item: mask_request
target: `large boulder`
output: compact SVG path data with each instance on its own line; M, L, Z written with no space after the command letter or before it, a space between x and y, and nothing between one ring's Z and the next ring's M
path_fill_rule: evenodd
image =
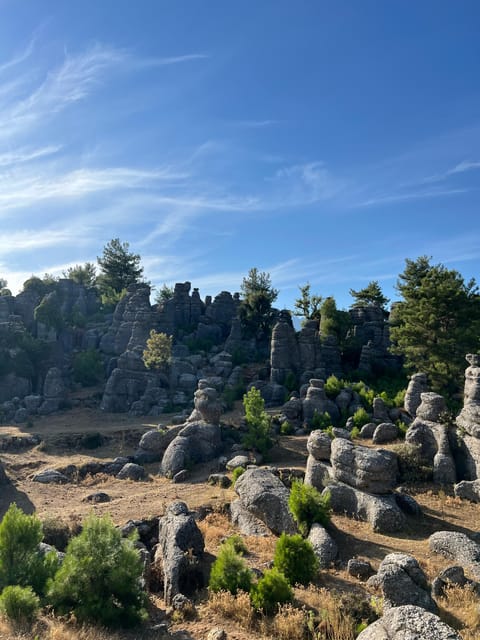
M329 568L336 559L338 554L338 548L336 543L332 537L320 523L314 523L311 528L307 539L313 547L316 556L319 562L320 569Z
M319 379L311 379L307 391L306 396L302 404L304 421L308 424L310 424L315 414L322 414L326 412L329 406L329 402L324 389L324 381Z
M65 397L66 390L64 381L62 376L62 372L56 367L52 367L48 371L44 381L43 392L44 400L37 412L42 415L47 415L59 410Z
M331 446L331 462L333 470L333 477L337 480L362 491L377 494L385 494L390 492L395 486L397 482L398 467L396 454L390 451L380 449L376 450L361 446L355 445L351 442L342 438L335 438Z
M462 566L469 569L476 579L480 579L480 545L473 541L466 535L460 532L444 531L439 531L432 534L429 539L429 547L432 552L437 553L448 559L456 562Z
M466 358L470 365L465 372L464 405L462 410L456 420L461 436L461 440L463 445L461 449L461 461L464 468L464 479L471 480L475 480L480 478L480 354L467 354Z
M330 483L323 493L329 493L331 507L335 513L343 514L370 523L374 531L380 533L392 533L403 529L406 521L404 514L398 505L394 496L380 495L374 495L361 491L342 483Z
M442 415L446 410L446 404L443 396L432 392L421 393L421 402L416 411L416 417L431 422L441 422Z
M376 621L359 634L356 640L461 640L461 636L453 629L441 621L438 616L420 607L411 605L390 608L380 619Z
M386 556L381 563L377 574L369 579L367 585L381 591L384 601L384 608L398 607L404 605L414 605L435 613L438 609L430 594L427 577L414 557L403 553L391 553Z
M163 456L161 466L161 472L165 475L172 477L178 472L192 464L208 462L216 457L220 451L221 447L221 434L220 427L216 424L210 424L200 421L188 423L182 428L174 439L167 448Z
M257 518L261 520L274 534L279 535L283 532L290 534L295 533L297 529L295 523L288 507L289 492L280 479L267 469L248 469L238 479L234 487L243 506Z
M332 441L328 434L320 430L315 430L311 432L307 441L307 451L315 460L322 461L322 460L327 461L330 459L331 451L331 445Z
M205 386L206 382L202 378L199 382L199 387L194 394L194 404L197 414L196 418L215 425L219 423L220 416L222 412L222 406L219 400L217 390L211 387Z
M475 503L480 503L480 478L479 480L469 481L462 481L455 485L454 490L455 496L464 499L468 500Z
M202 534L198 527L192 514L189 513L187 505L183 502L178 501L169 505L164 516L159 519L159 541L154 562L161 563L164 583L164 600L169 605L178 593L183 593L188 587L189 575L192 565L190 556L199 558L204 552L204 542Z

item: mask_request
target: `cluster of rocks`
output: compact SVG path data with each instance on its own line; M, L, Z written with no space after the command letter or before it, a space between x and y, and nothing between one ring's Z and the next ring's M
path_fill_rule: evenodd
M114 476L119 479L139 480L143 480L147 478L147 474L144 467L136 463L129 457L118 457L111 461L101 462L94 460L78 465L71 464L57 469L49 468L43 470L33 475L31 480L45 484L64 484L76 482L83 479L88 476L94 476L100 474L104 474Z
M58 367L51 367L48 371L45 377L42 394L31 394L25 395L22 399L16 396L0 405L0 410L4 421L13 421L18 424L25 423L35 416L40 415L48 415L57 411L64 405L66 394L66 390L64 378L61 371Z
M393 491L397 484L398 472L397 456L394 452L381 449L377 450L353 444L347 438L337 437L331 440L325 432L317 430L311 433L307 443L308 455L305 479L305 483L325 493L329 492L332 509L336 512L369 522L375 532L388 533L401 530L405 524L404 511L413 511L412 506L407 504L407 497Z
M480 479L480 354L468 354L466 357L469 365L465 372L464 405L462 410L456 420L460 444L460 449L457 453L463 474L462 479L470 481Z

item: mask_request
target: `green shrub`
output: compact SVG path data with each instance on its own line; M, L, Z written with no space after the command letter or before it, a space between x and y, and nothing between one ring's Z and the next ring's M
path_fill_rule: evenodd
M217 558L213 564L211 570L209 583L209 587L213 592L224 591L228 591L234 595L239 591L249 592L251 587L251 573L244 561L235 549L235 544L227 541L220 548Z
M293 591L287 579L279 570L274 568L267 570L257 584L253 585L250 594L252 603L255 608L269 614L274 613L278 605L293 601Z
M334 375L330 375L327 379L324 386L325 392L330 399L334 399L340 392L344 388L345 384L344 380L340 380Z
M280 429L280 434L283 435L290 435L293 433L294 429L291 423L286 420L281 424Z
M359 429L363 426L371 421L371 417L364 408L359 408L353 413L353 418L354 426Z
M57 556L54 552L44 555L39 551L39 543L43 540L42 523L35 515L27 515L13 503L6 512L0 526L0 590L10 585L16 585L24 587L32 587L37 594L43 594L47 580L55 573L58 566Z
M69 542L63 563L49 586L48 597L55 610L61 614L73 613L79 622L92 621L109 627L113 626L126 627L139 623L145 616L144 606L146 599L141 587L142 565L139 553L135 547L133 538L123 538L120 530L115 527L108 516L98 518L92 514L86 519L82 532Z
M312 430L318 430L316 429L325 430L331 426L332 426L332 422L330 414L328 412L320 413L315 410L312 418L310 422L310 426Z
M264 456L273 445L270 435L270 429L271 427L270 418L265 411L265 404L260 392L253 386L243 397L243 402L245 413L245 418L248 430L243 439L243 445L250 449L256 449Z
M357 427L353 427L353 428L350 432L351 438L354 439L359 437L360 433L360 429Z
M273 566L283 573L291 585L299 584L306 585L315 577L319 567L318 560L314 552L312 545L299 534L293 535L289 535L282 533L276 545Z
M398 408L400 408L404 406L404 402L407 389L402 389L396 393L393 400L393 405Z
M406 443L396 445L392 448L397 455L399 468L400 482L427 482L431 480L433 476L433 466L429 464L422 458L420 445Z
M297 390L299 387L299 385L297 377L292 371L290 371L285 375L284 386L290 394L291 392Z
M0 596L0 611L2 615L15 622L30 622L35 618L38 613L40 605L39 597L35 594L31 587L23 587L16 585L11 585L4 588Z
M235 534L228 537L223 544L231 546L236 553L242 555L247 554L248 550L242 537L236 534Z
M319 523L325 526L330 520L331 513L330 502L330 495L326 494L322 496L314 487L303 484L300 480L295 480L292 484L289 500L289 508L303 536L307 535L312 524Z
M100 382L104 377L104 369L100 353L94 349L90 349L79 353L77 353L73 361L73 377L75 381L81 384L85 387L93 386Z
M357 392L359 396L363 406L367 411L371 411L373 408L373 401L376 395L374 390L368 387L362 380L352 385L352 389Z
M235 484L235 483L240 476L245 472L245 468L241 466L240 466L233 468L232 477L232 483Z

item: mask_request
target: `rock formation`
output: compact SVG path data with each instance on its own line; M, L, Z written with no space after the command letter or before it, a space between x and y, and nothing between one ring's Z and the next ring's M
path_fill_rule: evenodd
M462 442L461 455L461 462L464 473L464 479L469 480L473 480L480 479L480 354L469 354L466 356L469 366L465 372L464 404L463 408L456 421Z
M461 636L453 629L441 621L438 616L420 607L409 605L390 608L380 619L370 625L358 635L357 640L461 640Z

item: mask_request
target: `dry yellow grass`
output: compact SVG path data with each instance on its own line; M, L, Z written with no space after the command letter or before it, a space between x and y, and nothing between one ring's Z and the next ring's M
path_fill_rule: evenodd
M271 635L279 640L304 640L306 633L306 622L307 620L305 611L297 608L290 604L286 604L281 607L271 623Z
M445 596L440 601L440 617L448 624L456 628L464 640L477 640L480 636L480 612L478 595L468 586L464 588L455 585L451 585L446 591Z

